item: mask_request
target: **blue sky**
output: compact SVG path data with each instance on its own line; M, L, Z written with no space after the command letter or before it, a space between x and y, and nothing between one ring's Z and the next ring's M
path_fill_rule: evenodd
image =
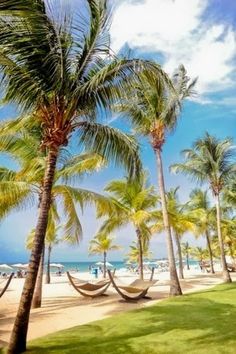
M177 128L174 134L168 137L163 153L167 188L180 186L180 198L185 202L192 187L190 182L183 176L169 175L168 166L172 163L180 160L180 150L190 146L192 142L206 131L219 137L230 136L236 138L235 126L236 120L236 86L235 82L236 64L236 1L230 0L117 0L111 30L112 47L118 52L130 48L133 56L154 59L160 62L166 71L171 74L180 63L184 64L191 77L198 76L197 96L191 101L186 102ZM36 208L24 211L12 213L0 226L0 263L7 262L27 262L28 256L24 246L26 234L35 226L37 214ZM81 261L95 258L87 256L88 241L94 236L99 224L96 220L94 208L87 208L81 218L84 231L84 237L79 247L73 248L62 245L56 247L53 252L53 261ZM83 187L102 192L103 187L109 180L123 176L124 171L111 166L105 170L87 178L82 183ZM129 245L135 238L135 234L131 227L116 233L117 242L123 246L123 250L110 255L110 260L122 259L127 250ZM157 177L154 158L151 148L142 140L142 156L145 167L150 171L150 181L156 185ZM166 255L164 236L154 236L151 247L155 257L162 257ZM0 120L12 117L16 114L14 107L1 107L0 112ZM125 120L112 123L122 129L127 129ZM6 164L6 157L0 157L0 164ZM76 7L79 2L71 0L72 5Z

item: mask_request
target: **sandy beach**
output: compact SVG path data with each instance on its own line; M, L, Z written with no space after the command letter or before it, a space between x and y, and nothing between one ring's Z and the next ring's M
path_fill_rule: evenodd
M28 339L40 337L53 332L105 318L121 312L152 305L161 300L168 297L169 284L167 272L155 273L155 279L158 279L157 284L149 290L150 300L144 300L134 303L128 303L122 300L110 285L106 295L95 299L84 298L78 294L68 282L66 275L59 276L52 276L51 284L43 284L43 296L42 307L31 311L28 335ZM24 279L13 279L8 290L0 300L0 347L6 345L9 340L10 335L17 309L24 281ZM219 272L213 275L195 270L185 271L185 279L180 282L184 293L192 292L209 288L222 282L221 275ZM136 277L131 274L120 274L124 282L128 283ZM80 273L79 276L84 279L91 279L91 275L87 273ZM236 281L236 273L231 277ZM120 272L117 272L118 277Z

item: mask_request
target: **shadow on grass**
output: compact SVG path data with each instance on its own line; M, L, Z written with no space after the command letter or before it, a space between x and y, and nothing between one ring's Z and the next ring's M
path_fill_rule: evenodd
M185 351L193 353L235 353L236 343L235 335L236 321L236 303L235 299L236 291L236 287L224 286L225 290L232 290L232 294L227 291L222 300L221 288L217 297L214 297L218 290L213 290L203 293L172 299L151 307L122 314L112 317L102 321L98 321L87 325L76 327L33 341L30 348L27 352L33 354L59 353L68 354L90 354L94 353L99 354L123 354L127 353L132 354L148 354L181 353Z

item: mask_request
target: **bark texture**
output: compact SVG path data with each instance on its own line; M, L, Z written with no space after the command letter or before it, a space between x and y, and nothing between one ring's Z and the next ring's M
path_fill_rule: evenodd
M44 262L44 255L45 247L43 247L43 250L41 256L40 263L38 271L36 283L33 297L32 302L31 308L39 308L41 307L42 299L42 286L43 280Z
M182 295L182 291L180 285L176 269L173 244L171 233L167 208L167 206L165 194L165 189L163 169L161 154L161 149L159 148L155 148L157 149L154 149L156 157L157 164L158 170L158 180L159 188L161 199L163 219L164 227L166 234L167 248L169 265L170 277L170 296Z
M215 273L213 263L213 255L212 251L211 246L210 238L208 230L206 230L206 237L208 250L210 259L210 265L211 273L213 274Z
M45 280L45 284L50 284L50 266L51 252L52 248L49 244L48 249L48 253L47 264L47 268Z
M107 254L104 250L104 260L103 273L103 277L106 278L106 264L107 258Z
M179 261L179 277L180 279L184 279L183 266L182 252L181 248L180 239L178 235L176 234L175 233L175 238L177 249Z
M227 266L225 255L225 253L223 241L221 229L221 216L220 203L219 194L217 194L216 197L216 205L217 223L217 230L220 248L221 254L221 259L223 278L224 282L228 283L232 282Z
M142 237L141 232L138 228L136 231L136 232L138 240L139 252L139 270L140 274L139 272L140 279L144 280L143 279L143 250Z
M24 352L26 349L26 342L29 320L30 311L39 265L44 243L48 220L48 215L51 202L51 193L54 177L58 153L58 149L55 148L49 151L47 161L47 166L45 172L41 203L40 204L40 211L37 223L34 242L29 263L29 270L26 277L21 297L10 340L7 352L9 354L16 354Z

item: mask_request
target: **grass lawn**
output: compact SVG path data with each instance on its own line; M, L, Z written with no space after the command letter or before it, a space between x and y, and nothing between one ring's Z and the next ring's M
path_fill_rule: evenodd
M71 328L30 342L28 346L30 354L53 353L64 354L68 353L79 354L151 354L202 353L213 354L236 353L236 283L220 285L208 291L183 296L166 300L154 306L114 316L108 319L94 322L90 324Z

